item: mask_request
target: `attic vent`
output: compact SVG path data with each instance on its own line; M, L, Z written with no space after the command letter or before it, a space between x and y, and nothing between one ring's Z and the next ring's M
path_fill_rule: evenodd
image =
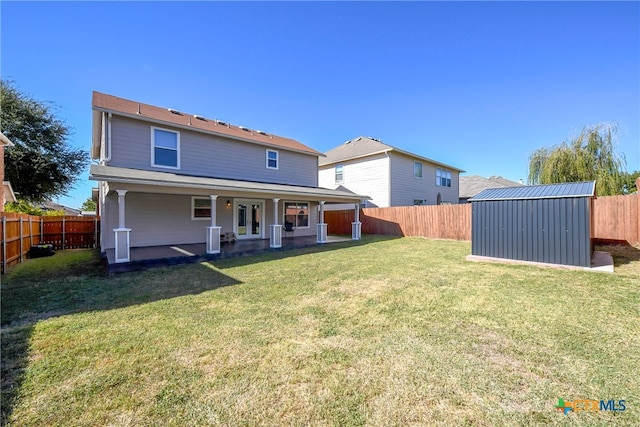
M358 138L354 139L354 142L356 142L362 139L361 137L356 137Z
M370 139L377 142L381 142L380 139L379 139L372 137L367 137Z
M183 114L179 111L175 109L169 108L168 107L168 111L172 113L172 114L181 115Z
M265 135L266 137L267 133L261 130L256 130L257 133L263 135Z
M215 120L216 124L223 126L227 126L229 125L225 122L220 120Z
M200 115L194 115L195 118L199 120L206 121L205 117Z
M351 143L352 141L353 140L349 140L343 143L346 144L344 145Z
M250 129L246 127L242 126L238 126L241 130L249 132L247 131L250 131Z

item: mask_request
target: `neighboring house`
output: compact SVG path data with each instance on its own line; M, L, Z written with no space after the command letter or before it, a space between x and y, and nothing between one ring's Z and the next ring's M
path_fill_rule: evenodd
M62 205L49 201L42 203L39 207L44 211L64 211L64 216L81 216L81 210L69 207Z
M99 163L91 166L89 178L99 182L98 210L101 216L101 251L115 250L115 262L128 262L129 248L206 242L207 253L219 253L221 237L233 232L238 239L269 239L272 247L281 247L282 225L287 222L294 227L294 235L316 235L319 243L326 242L327 227L323 220L324 203L349 203L354 207L365 197L349 192L318 187L317 171L319 152L297 141L260 131L170 109L153 106L101 93L93 92L93 132L92 155Z
M15 195L13 191L9 182L4 180L4 151L5 147L9 147L15 145L0 131L0 182L2 182L2 186L0 188L0 212L3 212L5 203L15 201Z
M506 179L500 176L493 176L486 178L476 175L472 175L470 176L461 176L460 179L459 203L467 203L468 199L480 193L485 190L489 189L522 186L523 182L517 182Z
M434 205L444 203L458 204L458 179L461 169L405 151L370 137L357 137L325 153L326 157L320 159L319 170L319 186L345 189L353 192L370 196L370 200L366 202L366 207L383 207L417 205Z

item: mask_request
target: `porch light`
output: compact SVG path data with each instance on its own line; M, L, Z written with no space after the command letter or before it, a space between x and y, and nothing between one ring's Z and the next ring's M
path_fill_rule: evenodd
M231 205L231 203L229 199L228 199L226 203L227 207L230 207Z

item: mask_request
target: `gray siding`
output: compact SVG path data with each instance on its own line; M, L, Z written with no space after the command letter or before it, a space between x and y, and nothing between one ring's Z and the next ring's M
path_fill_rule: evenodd
M457 204L458 200L459 178L459 172L451 170L451 187L444 187L436 186L436 165L408 156L391 152L391 206L404 206L413 205L415 200L427 200L423 204L432 205L437 204L437 194L440 193L442 202ZM422 178L416 178L414 175L414 161L420 161L423 166Z
M357 194L365 195L371 197L366 206L385 207L390 207L389 192L389 158L383 153L363 158L350 160L340 163L344 166L343 173L343 183L335 183L335 165L321 167L319 171L319 184L321 187L334 189L341 186Z
M472 202L472 254L481 256L589 267L591 258L590 223L590 198L571 198L483 201Z
M130 238L131 247L138 247L194 243L205 243L206 227L210 225L210 220L191 220L192 195L177 195L133 192L129 190L125 197L125 226L131 229ZM113 229L118 227L118 201L117 194L111 192L107 197L103 206L103 212L101 223L102 251L113 248L115 243ZM217 201L216 211L217 215L217 225L222 227L221 233L233 231L233 198L219 197ZM317 208L318 204L310 201L310 227L295 230L294 236L315 235L318 217ZM265 223L264 238L269 238L268 226L273 223L273 201L267 198L264 202ZM284 200L279 201L279 224L283 224L284 218L283 207ZM232 201L232 206L226 206L226 200ZM193 196L208 197L207 195L195 194Z
M289 151L274 147L268 147L279 152L279 170L266 169L266 146L259 145L191 131L156 125L114 115L112 122L112 159L105 164L112 166L148 170L162 171L181 174L306 186L317 186L318 182L317 168L318 162L317 156ZM180 132L180 170L151 167L151 126L158 127Z

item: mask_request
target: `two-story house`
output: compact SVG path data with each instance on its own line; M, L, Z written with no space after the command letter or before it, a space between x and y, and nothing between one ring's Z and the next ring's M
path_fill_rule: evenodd
M414 154L384 143L374 138L360 136L326 152L326 157L319 159L319 185L328 188L341 188L360 194L366 194L371 198L366 203L366 207L384 207L418 205L433 205L445 203L458 204L459 174L464 171L455 167Z
M103 252L113 251L115 262L129 262L130 248L195 243L206 243L206 253L220 253L220 237L234 232L236 239L269 239L271 247L281 247L283 223L291 227L296 235L316 235L319 243L326 242L327 227L323 220L324 203L349 203L356 206L363 197L350 192L319 187L317 173L319 152L297 141L265 132L167 108L158 107L101 93L93 92L93 123L92 156L98 163L91 166L89 178L99 182L99 210L101 217L101 247Z

